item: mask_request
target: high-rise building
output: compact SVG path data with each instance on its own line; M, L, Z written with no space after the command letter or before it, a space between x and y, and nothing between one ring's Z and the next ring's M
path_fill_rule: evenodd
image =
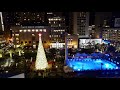
M38 44L39 40L38 34L41 33L42 34L41 38L42 38L44 48L49 48L50 46L50 39L49 34L50 36L50 29L52 29L48 26L13 26L15 27L11 27L12 35L13 42L15 46L15 47L19 47L20 45L25 46L31 46L36 49Z
M120 41L120 28L103 28L102 33L102 39L107 40L116 41Z
M51 36L51 40L52 44L51 42L51 47L56 48L63 48L65 44L65 33L66 27L65 22L65 18L61 16L60 18L60 16L54 17L56 16L52 17L48 19L49 21L49 27L50 25L52 29L51 30L51 34L50 38Z
M48 21L46 17L46 13L44 12L3 12L3 20L5 27L5 37L8 38L8 37L11 38L12 34L11 36L10 28L13 26L46 26L48 23Z
M5 25L15 26L24 25L33 25L34 26L39 25L39 26L43 24L45 25L46 23L47 25L46 20L47 20L46 17L46 13L44 12L4 12L4 21Z
M89 29L88 31L89 23L89 12L71 12L70 15L70 20L69 18L70 22L69 26L70 32L71 30L73 34L78 34L79 36L79 38L86 38L87 37L88 39L89 35Z
M91 39L95 38L96 34L95 36L95 25L91 25L90 27L89 25L89 34L91 35L89 35Z
M102 28L105 27L110 27L111 25L112 12L96 12L95 15L95 23L94 21L95 27L95 33L96 37L95 35L96 38L101 38L100 32L101 33L102 32Z

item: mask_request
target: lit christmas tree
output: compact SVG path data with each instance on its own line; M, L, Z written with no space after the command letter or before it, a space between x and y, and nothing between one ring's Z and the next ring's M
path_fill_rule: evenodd
M39 41L37 54L36 58L35 67L36 70L45 70L48 66L48 64L45 53L42 43L41 36L41 34L39 34Z

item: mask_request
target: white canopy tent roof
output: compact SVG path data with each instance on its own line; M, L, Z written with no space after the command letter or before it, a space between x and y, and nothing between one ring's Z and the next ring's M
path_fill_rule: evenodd
M10 77L8 78L25 78L25 74L23 73L21 74Z

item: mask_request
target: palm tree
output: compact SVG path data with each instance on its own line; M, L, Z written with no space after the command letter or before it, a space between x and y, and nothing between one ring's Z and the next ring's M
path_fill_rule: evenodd
M12 55L14 51L14 48L13 47L9 47L6 52L6 54L9 53L10 59L12 59Z
M0 59L3 55L3 51L4 53L3 49L0 49Z
M16 48L16 52L20 53L19 54L20 57L22 52L23 51L21 47L17 47L19 48Z

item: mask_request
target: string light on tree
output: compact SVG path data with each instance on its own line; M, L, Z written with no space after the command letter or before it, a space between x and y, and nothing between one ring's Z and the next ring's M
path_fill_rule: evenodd
M36 58L35 67L36 70L45 70L48 66L48 64L45 53L42 42L41 38L41 34L39 34L39 41L37 54Z

